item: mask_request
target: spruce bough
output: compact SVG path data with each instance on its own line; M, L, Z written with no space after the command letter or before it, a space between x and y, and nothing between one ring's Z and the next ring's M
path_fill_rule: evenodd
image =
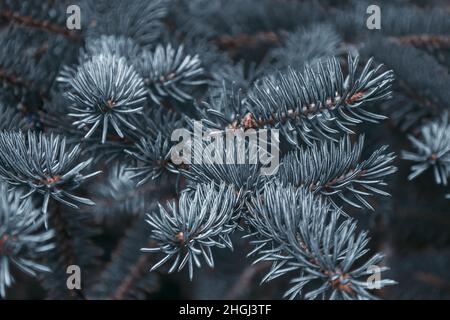
M196 283L209 280L196 270L204 265L218 269L233 257L229 252L247 250L247 259L236 262L242 268L262 267L260 293L268 286L277 286L275 298L302 299L379 299L379 289L396 284L388 270L379 237L372 243L367 229L394 200L390 193L399 194L391 181L412 162L408 180L416 180L430 170L436 183L445 189L450 173L450 129L447 113L440 108L450 101L442 88L449 88L447 39L449 35L444 13L411 10L399 5L387 5L383 11L396 13L399 21L387 15L383 35L371 38L360 24L359 5L352 7L324 3L270 0L256 1L191 0L111 1L78 0L83 15L81 31L65 29L65 3L25 1L3 1L0 5L0 204L0 294L3 299L15 288L15 271L35 277L51 299L141 299L157 297L169 273L184 272ZM278 130L280 162L274 175L263 175L261 163L216 163L205 158L203 163L179 163L172 160L174 130L191 128L200 120L208 132L218 134L231 130ZM66 290L66 267L77 264L86 275L81 292ZM399 141L382 134L389 127L406 141L398 158ZM419 20L422 33L433 36L434 52L411 23ZM381 278L374 286L369 280L375 267ZM230 275L216 271L220 281L230 282ZM420 77L412 71L408 61L422 69ZM214 139L201 141L203 149L214 143ZM434 27L427 23L432 15L437 22ZM241 151L250 152L248 143Z

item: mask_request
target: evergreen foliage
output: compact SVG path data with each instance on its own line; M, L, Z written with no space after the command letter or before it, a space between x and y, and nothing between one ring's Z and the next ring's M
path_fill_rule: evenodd
M450 237L441 229L449 223L447 185L450 174L450 128L448 112L450 97L450 13L444 0L434 0L430 6L419 0L380 2L382 9L382 30L369 30L366 26L368 1L202 0L95 0L64 1L0 0L0 297L23 297L20 290L38 282L49 299L111 299L188 298L206 296L197 289L217 286L196 270L206 264L229 292L217 291L217 296L233 297L232 283L241 278L224 265L233 264L236 270L263 277L249 280L249 298L328 299L372 299L401 297L408 288L395 280L406 271L422 280L433 279L412 271L423 248L448 249ZM266 175L261 158L263 147L253 148L249 137L228 144L220 139L228 133L257 133L280 157L273 174ZM174 152L181 143L194 150L216 150L202 155L201 162L174 161ZM82 268L82 290L68 290L66 269L73 264ZM66 28L67 5L78 4L82 17L81 31ZM205 131L201 141L175 141L172 136L177 129L193 132L199 122ZM375 271L381 275L375 290L368 280ZM432 288L418 296L435 298L438 293ZM404 251L413 267L401 266ZM221 152L226 153L228 162L216 163ZM172 274L187 270L187 277Z

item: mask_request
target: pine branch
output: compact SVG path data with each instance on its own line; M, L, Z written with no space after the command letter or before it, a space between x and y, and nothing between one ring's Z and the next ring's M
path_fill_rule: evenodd
M219 89L209 91L207 98L196 104L196 118L186 118L187 124L192 130L194 127L194 123L197 119L201 119L202 123L210 129L217 130L223 130L229 128L238 129L245 119L244 118L248 111L247 105L244 103L245 97L242 91L235 83L228 85L226 83L222 83L222 87Z
M35 194L43 198L42 212L46 213L50 197L72 208L79 209L78 204L93 205L91 200L74 195L72 191L78 188L82 182L101 173L95 172L87 174L83 174L85 170L91 163L92 159L78 163L81 151L79 144L66 149L66 140L60 136L39 134L29 131L27 135L20 132L14 132L2 131L0 135L0 173L0 177L13 187L24 187L27 192L22 198L27 198Z
M380 272L388 269L379 265L383 256L377 253L360 264L359 260L369 251L366 247L368 242L367 233L356 233L356 223L350 219L340 220L340 213L324 200L314 197L310 192L302 188L298 189L274 184L265 186L263 195L253 199L249 209L251 216L249 220L252 227L256 230L254 234L257 238L251 242L257 247L251 254L259 252L260 256L255 262L264 261L273 261L273 266L262 282L271 280L290 272L296 273L295 277L291 280L292 286L284 295L292 299L298 296L308 299L372 299L376 298L369 292L369 282L364 280L371 274L370 267L376 264L379 268ZM382 287L394 284L392 280L382 279L378 284Z
M136 67L143 78L151 98L157 105L161 104L163 99L169 97L181 102L188 100L192 100L193 96L188 92L197 86L205 84L204 73L201 63L197 55L191 56L185 54L183 46L174 49L171 45L163 46L159 45L152 51L143 51L137 62Z
M131 122L135 114L141 112L145 103L145 92L143 80L136 72L132 66L128 65L125 59L114 55L105 55L101 54L82 64L77 69L77 71L73 78L66 78L64 74L57 80L70 89L65 95L72 104L70 108L73 112L68 115L79 120L72 122L78 128L89 127L89 131L83 137L88 138L92 136L98 127L102 126L102 136L101 141L104 145L106 141L109 127L111 125L120 138L124 138L124 132L121 126L131 130L136 130L136 128Z
M305 67L304 72L300 73L292 69L285 73L280 73L274 77L264 78L249 95L249 107L251 111L244 119L240 125L246 128L259 128L268 126L281 129L281 133L287 138L290 143L297 145L297 134L301 140L311 145L311 140L316 140L321 136L335 141L332 135L342 132L353 134L349 126L353 126L364 121L376 122L386 117L378 115L363 109L363 105L388 99L391 95L391 85L393 81L393 72L389 70L379 74L381 66L372 68L373 62L371 58L360 73L357 69L359 59L348 56L348 62L349 74L345 78L337 59L330 59L320 63L315 67Z
M409 134L408 138L417 152L403 151L402 154L403 159L416 162L416 164L411 167L411 173L408 177L409 180L413 180L429 168L433 169L435 180L437 184L447 185L447 180L450 175L450 127L448 119L448 114L446 111L441 118L423 126L420 129L420 137L415 137Z
M54 229L43 230L44 219L39 210L35 209L30 199L22 201L23 192L14 191L10 192L7 185L2 182L0 185L0 284L0 297L5 298L6 294L6 289L14 283L14 279L11 273L11 267L16 267L21 271L31 276L35 276L39 273L44 272L51 272L51 269L35 260L54 248Z
M163 139L160 133L154 141L147 138L141 138L140 143L136 144L137 152L134 152L129 150L125 150L132 158L139 162L139 166L127 168L127 171L136 172L130 176L130 179L140 178L136 186L140 186L151 180L157 180L165 173L177 173L177 171L170 159L171 155L169 142L167 139Z
M375 195L388 196L386 192L379 188L385 185L384 178L396 172L396 168L391 164L395 158L393 153L385 154L386 146L381 147L365 160L361 159L364 145L364 136L360 136L358 142L352 145L349 136L341 139L338 144L327 142L315 144L310 148L304 148L290 153L283 158L277 177L284 185L291 185L305 188L314 193L318 193L328 198L338 208L337 200L341 200L350 205L359 209L366 208L374 210L366 198Z
M142 248L141 251L151 253L163 252L166 256L152 267L151 271L155 270L173 258L175 258L171 265L169 272L180 271L187 263L189 271L189 279L193 279L194 266L201 267L200 257L202 256L210 268L214 267L214 263L211 248L216 247L221 248L232 247L229 235L236 229L239 210L237 210L237 199L232 187L226 187L224 183L218 188L213 184L208 185L199 185L194 192L186 191L181 194L178 206L175 202L167 203L167 209L159 204L159 211L148 215L147 221L152 228L151 238L157 242L157 246L152 248Z

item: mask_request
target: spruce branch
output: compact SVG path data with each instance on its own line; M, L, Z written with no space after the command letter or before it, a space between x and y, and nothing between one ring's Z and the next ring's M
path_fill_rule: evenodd
M150 180L155 180L161 177L165 173L174 172L178 172L171 161L171 148L168 140L163 138L160 133L155 140L148 138L141 138L140 142L136 144L136 151L125 150L130 156L138 162L138 166L127 168L127 171L134 173L129 177L132 179L138 178L137 187L142 185Z
M36 276L38 272L50 272L51 270L46 266L36 261L37 258L42 257L43 254L53 249L56 245L52 242L54 235L54 229L43 230L44 219L39 210L34 208L31 199L22 200L23 193L19 191L9 191L7 186L3 181L0 185L0 292L0 297L5 298L6 294L6 288L11 286L15 282L11 272L11 267L15 266L23 272L32 276Z
M225 82L223 82L221 87L214 90L210 90L206 98L199 102L195 103L197 113L195 118L187 118L186 120L189 127L192 128L196 119L201 119L202 123L210 129L217 130L222 130L228 128L233 128L238 129L241 122L244 122L244 118L248 111L248 109L245 103L245 96L242 90L234 83L230 85Z
M277 177L284 185L292 185L296 187L303 187L314 193L318 193L328 198L337 208L336 200L341 200L352 206L360 209L364 207L373 210L372 205L365 199L374 195L388 196L381 188L386 185L384 178L396 172L396 168L391 164L395 158L394 153L385 153L387 146L383 146L377 150L365 160L361 159L364 145L364 136L360 136L357 142L352 144L349 136L340 139L337 144L326 141L314 144L311 148L303 148L291 152L284 157L280 166Z
M89 126L89 131L85 134L85 138L91 137L98 127L102 127L101 143L106 143L109 126L112 126L119 137L124 138L124 129L137 130L131 121L135 114L141 112L145 103L145 91L143 81L132 66L128 65L125 59L114 55L105 55L101 54L82 64L78 68L74 78L67 78L63 75L57 79L69 88L65 95L72 104L69 108L73 111L68 115L78 120L74 121L73 125L80 129Z
M0 79L8 84L12 85L13 86L24 87L28 87L32 86L32 85L31 81L26 80L15 74L9 73L8 72L8 71L4 69L0 69Z
M151 98L156 104L160 104L164 98L171 97L181 102L193 99L189 91L193 88L205 83L204 72L200 59L197 55L192 56L185 54L183 46L181 46L176 49L169 45L165 46L159 45L152 51L144 51L137 61L136 66L143 78Z
M97 130L88 138L84 138L90 129L87 127L78 128L73 125L73 118L67 115L67 106L69 103L62 92L52 97L52 100L44 104L42 112L39 113L40 119L47 130L53 133L65 136L67 141L72 144L81 144L84 156L93 158L93 163L97 163L104 162L109 164L116 160L120 161L124 161L126 157L124 150L133 146L135 139L139 139L143 134L138 130L128 130L125 137L121 138L112 132L107 134L105 143L102 143L102 130ZM132 124L137 126L137 120Z
M450 27L449 18L449 13L438 6L417 6L406 3L393 3L382 7L385 8L383 15L383 37L401 38L410 36L415 37L424 34L435 36L443 35L447 34ZM368 6L372 4L370 1L350 1L347 5L334 11L334 16L333 20L341 34L345 34L345 39L354 43L360 43L372 37L371 31L366 26L366 16L359 14L365 11Z
M85 173L92 160L80 161L81 150L79 145L71 146L67 145L65 138L55 135L48 136L30 131L27 133L2 131L0 137L0 178L14 187L24 187L28 192L21 197L25 199L35 194L43 196L42 212L46 213L50 197L68 206L77 209L79 204L91 205L95 204L90 200L76 195L71 192L76 189L86 180L99 174L100 172Z
M177 294L165 280L175 281L183 294L188 292L178 277L162 277L162 273L186 270L192 281L195 269L205 263L212 267L230 253L214 248L230 248L244 243L235 241L238 231L247 231L254 263L247 268L237 265L238 277L228 269L214 285L231 284L228 297L254 297L253 280L264 272L262 284L283 277L292 280L283 297L314 299L375 299L371 283L383 288L396 282L384 278L383 254L368 252L381 243L369 243L368 235L344 211L372 209L379 195L387 196L386 181L395 171L394 156L383 143L368 155L363 151L365 142L378 142L386 132L366 130L365 123L384 120L379 107L410 129L425 118L434 119L410 137L413 151L403 153L404 158L414 162L410 180L431 167L438 183L446 184L450 174L448 117L437 119L450 100L447 61L449 14L443 10L409 9L398 3L383 9L383 32L371 38L363 13L370 2L356 0L344 5L326 1L249 0L78 0L82 9L83 32L65 29L69 0L0 0L0 298L12 283L16 268L38 277L48 299L145 299ZM410 200L418 193L390 188L397 196L386 204L387 214L395 207L400 213L417 204ZM67 288L67 266L78 265L82 271L82 291ZM197 129L198 119L206 129L198 139L197 131L176 145L172 138L175 129ZM371 214L362 224L398 223L410 235L400 215L388 220ZM282 131L266 138L277 173L264 175L269 153L262 145L266 132ZM210 276L201 276L194 297L207 296ZM279 287L275 283L261 294L266 297ZM88 179L98 176L97 168L106 173L87 184ZM358 128L364 130L364 135L353 137ZM345 50L350 52L345 62L341 57ZM331 15L333 24L323 24ZM398 244L396 235L388 244Z
M314 195L304 188L284 187L279 184L270 184L265 186L262 196L253 198L249 210L251 215L249 220L250 224L255 230L256 239L252 241L256 248L253 252L261 255L255 262L264 261L273 261L272 268L263 280L265 282L291 272L298 274L291 280L292 286L284 295L292 299L299 296L308 299L372 299L376 298L370 293L370 285L367 279L371 273L370 268L376 265L380 272L388 269L379 265L384 257L380 254L376 254L366 259L361 263L361 259L368 253L367 245L369 240L365 232L356 233L356 223L350 219L343 219L339 211L333 208L330 203ZM377 283L380 287L395 284L393 280L383 279Z
M208 39L223 45L224 49L241 49L237 46L255 47L260 48L260 44L265 45L272 45L280 42L279 33L295 29L300 24L307 25L319 20L326 20L327 14L321 4L315 1L286 1L281 4L272 0L260 0L256 7L253 0L224 0L214 1L202 0L188 1L180 0L172 9L172 16L183 35L187 34L193 37Z
M307 66L302 73L291 69L286 72L262 79L249 95L248 104L251 111L241 125L245 127L264 127L269 126L279 128L290 143L297 144L295 134L311 146L312 140L317 140L320 136L333 140L337 140L331 136L341 132L352 134L353 132L349 127L365 121L376 122L386 117L368 111L363 108L366 104L381 101L387 99L391 96L391 85L394 79L393 72L390 70L380 73L381 65L372 68L373 60L369 60L362 70L358 71L359 58L348 56L348 74L345 78L341 67L335 58L324 61L313 67Z
M222 184L217 188L214 184L204 185L198 185L195 191L183 191L177 205L174 201L167 203L167 209L159 204L159 212L154 212L148 215L147 221L152 228L151 238L157 242L157 246L152 248L142 248L142 252L156 253L161 252L166 256L153 266L151 271L155 270L173 258L175 258L170 267L169 273L182 270L187 263L190 279L193 279L194 266L201 267L200 257L203 257L210 267L215 267L211 249L215 247L222 248L228 247L232 249L230 234L236 229L239 210L237 210L237 198L232 187Z
M402 151L402 158L411 161L418 163L411 167L411 173L408 177L409 181L414 179L425 171L430 168L433 170L434 177L437 184L447 185L447 180L450 175L450 127L448 117L448 113L446 111L440 118L425 125L420 128L420 137L415 137L409 134L408 138L416 152L406 151Z

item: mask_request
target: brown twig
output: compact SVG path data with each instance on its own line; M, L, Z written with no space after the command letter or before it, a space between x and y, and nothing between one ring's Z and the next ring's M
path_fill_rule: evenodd
M76 33L56 24L53 24L47 21L40 20L30 16L23 16L15 12L9 11L5 11L0 13L0 19L4 19L8 22L24 26L43 30L52 33L59 34L69 39L76 41L81 41L81 36Z
M275 46L281 44L281 39L275 32L259 32L255 34L242 33L237 35L223 35L219 36L212 41L217 45L219 49L233 53L235 53L239 49L243 47L254 47L262 45L268 45Z
M2 81L11 86L29 89L33 87L34 86L34 82L29 80L24 79L21 77L17 75L12 73L8 73L7 70L0 68L0 81ZM46 92L42 91L36 91L36 92L42 100L47 100L48 96Z
M225 298L227 300L235 300L240 298L247 289L251 287L251 284L255 277L262 272L267 269L271 266L271 262L265 261L257 264L249 266L245 269L243 271L237 280L228 293Z
M2 69L0 69L0 80L3 80L8 83L14 86L27 87L28 87L32 86L32 82L21 78L22 77L16 76L18 75L8 73L6 70Z
M301 116L308 115L317 112L315 106L309 105L304 106L294 109L288 109L287 112L284 112L279 115L273 113L269 118L265 119L262 118L256 119L252 113L248 113L243 117L241 121L235 121L231 124L230 124L229 128L234 129L244 128L245 129L250 129L263 128L267 125L273 125L278 122L285 123L291 119L297 119ZM319 110L319 112L326 110L332 110L336 107L337 103L337 99L342 98L339 96L332 98L328 98ZM346 98L345 103L352 104L364 97L365 91L355 92L351 97Z
M74 246L73 237L69 232L67 226L67 222L61 211L63 210L62 206L56 201L51 201L54 202L53 209L49 215L49 223L55 231L55 241L58 245L58 252L59 256L57 258L59 263L62 263L68 266L73 265L77 265L77 261ZM86 299L82 290L66 290L69 297L74 298L78 298L84 300ZM63 286L66 284L60 284Z
M422 34L418 35L411 35L392 38L392 40L402 44L410 44L416 46L422 46L426 45L441 48L450 48L450 36L446 35L433 35Z
M131 291L131 288L133 288L135 283L140 280L143 276L147 274L148 270L148 266L150 262L150 255L142 254L130 271L112 295L111 298L115 300L123 300L127 298L127 294ZM153 245L150 242L149 245Z

